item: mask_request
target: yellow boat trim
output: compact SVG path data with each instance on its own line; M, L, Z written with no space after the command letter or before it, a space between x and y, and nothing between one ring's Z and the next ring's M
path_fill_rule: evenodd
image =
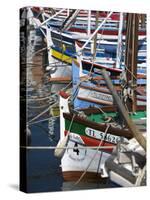
M51 49L51 55L55 58L69 64L72 64L72 60L75 60L76 62L76 59L69 56L68 55L64 55L64 54L53 49Z

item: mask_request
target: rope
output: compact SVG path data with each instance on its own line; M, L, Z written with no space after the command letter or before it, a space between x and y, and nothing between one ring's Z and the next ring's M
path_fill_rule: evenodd
M101 150L101 153L98 164L97 170L97 174L98 174L101 162L103 153Z
M99 107L95 107L98 108L105 116L106 117L107 117L107 113L102 110L103 109Z
M76 114L73 114L70 125L69 126L68 132L67 130L67 132L69 136L70 132L72 125L75 115Z
M66 86L61 90L66 90L72 83L72 81L71 81L66 85L68 86Z
M44 149L42 150L49 149L55 149L57 147L59 149L75 149L75 147L64 147L50 146L19 146L22 148L30 150L31 149L40 150ZM94 149L97 149L97 146L86 146L82 147L76 147L79 149L92 149L90 148ZM112 149L117 147L115 146L102 146L100 147L98 148L103 150L104 149Z
M125 68L137 81L137 77L130 71L126 65L124 65Z
M32 57L33 59L33 55L34 56L39 53L40 53L48 48L46 47L45 47L41 49L36 51L36 52L33 53Z
M145 165L142 170L136 181L135 186L140 186L142 184L142 180L144 177L145 172L146 174L146 165Z
M48 118L37 121L29 123L27 124L30 125L36 124L42 122L47 121L52 118L50 117Z
M33 106L27 105L27 108L36 109L40 108L44 108L51 105L50 103L46 105L44 104L45 105Z
M33 118L29 121L27 122L30 123L44 114L49 111L50 108L58 104L56 103L50 106L42 112Z
M34 96L37 98L27 98L28 101L40 101L45 100L50 98L50 96L46 96L44 97L38 98L38 96ZM49 95L51 95L50 93Z
M97 153L100 148L100 147L102 144L103 140L101 140L99 144L93 157L89 163L87 167L80 177L75 183L74 185L80 184L79 183L82 179L86 173L88 169L93 161ZM104 133L104 139L110 126L110 124L108 124Z

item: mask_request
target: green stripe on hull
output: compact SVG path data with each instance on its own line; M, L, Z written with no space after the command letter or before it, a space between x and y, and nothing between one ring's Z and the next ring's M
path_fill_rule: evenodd
M117 113L113 112L107 112L106 115L102 114L101 113L88 115L87 118L90 122L91 121L98 123L105 123L105 116L110 117L110 116L114 118L117 117ZM80 135L87 136L85 133L85 129L89 126L87 126L79 122L73 122L71 128L70 132L76 133ZM143 118L146 118L146 111L138 111L137 113L133 114L130 115L131 118L136 121L137 120L139 120ZM70 126L70 123L71 121L67 119L65 119L65 130L68 130Z
M113 112L109 112L109 114L107 111L106 115L104 114L99 113L97 114L92 114L88 116L87 117L88 120L93 121L99 123L104 123L105 122L104 119L105 121L105 116L110 117L110 116L114 118L115 117L117 116L117 113Z
M73 122L71 128L70 132L76 133L82 135L86 136L85 135L85 130L86 126L82 124L76 123L78 122ZM68 130L70 126L70 120L67 120L66 118L65 123L65 130Z
M87 120L93 121L99 123L104 123L105 116L110 117L114 118L117 117L117 113L113 112L107 112L106 115L104 114L99 113L97 114L92 114L87 117L89 119ZM134 114L131 114L130 116L133 120L137 120L142 118L146 118L146 111L139 111Z
M136 113L131 115L131 118L134 120L143 119L141 118L146 118L146 111L140 111L136 112Z

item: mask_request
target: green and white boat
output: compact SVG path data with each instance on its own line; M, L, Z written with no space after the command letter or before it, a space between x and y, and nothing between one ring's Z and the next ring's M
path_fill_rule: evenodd
M103 107L102 109L94 108L83 109L83 111L75 112L69 108L69 95L63 92L60 92L60 135L61 141L65 141L64 144L67 148L63 156L61 161L63 174L65 180L76 180L86 171L84 179L96 180L103 177L108 177L104 167L105 162L108 158L119 141L127 142L133 137L130 131L127 127L123 126L123 121L119 115L116 107ZM140 130L145 131L146 127L146 112L144 106L139 106L137 112L129 116Z

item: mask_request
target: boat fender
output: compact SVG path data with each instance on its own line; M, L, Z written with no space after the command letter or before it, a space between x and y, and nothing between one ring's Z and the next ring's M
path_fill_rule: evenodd
M60 141L59 141L55 149L54 154L56 157L61 158L62 158L66 150L65 146L66 148L69 140L69 134L68 134Z

